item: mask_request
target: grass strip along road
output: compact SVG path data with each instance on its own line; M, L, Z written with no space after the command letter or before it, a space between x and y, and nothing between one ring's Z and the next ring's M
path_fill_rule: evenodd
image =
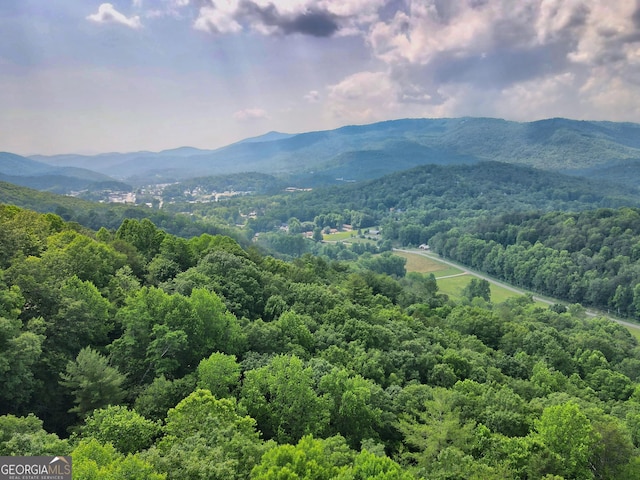
M467 275L486 280L491 284L499 288L517 295L532 295L534 301L550 305L558 303L566 303L556 299L539 296L505 283L501 282L482 273L470 270L464 266L442 258L435 253L421 250L407 249L394 249L395 252L400 253L406 258L407 255L415 255L428 258L433 261L451 268L443 269L429 267L413 270L416 271L422 270L421 273L434 273L438 281ZM616 322L628 328L634 336L640 340L640 324L624 320L614 317L609 314L591 309L586 309L586 315L593 317L603 317ZM447 270L446 275L439 275L436 273L443 270Z

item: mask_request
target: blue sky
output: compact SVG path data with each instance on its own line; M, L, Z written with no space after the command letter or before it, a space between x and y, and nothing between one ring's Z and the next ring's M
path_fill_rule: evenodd
M114 151L159 150L187 145L210 149L273 130L294 133L407 117L489 116L525 121L559 116L580 119L640 122L640 1L623 0L111 0L109 4L91 0L0 0L0 150L22 154L91 153Z

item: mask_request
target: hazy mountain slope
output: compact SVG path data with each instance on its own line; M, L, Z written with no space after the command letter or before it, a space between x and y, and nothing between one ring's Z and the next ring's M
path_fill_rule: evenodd
M6 152L0 152L0 174L19 176L25 176L43 174L52 171L52 167L46 164L29 158Z
M40 190L62 193L67 193L73 190L85 189L98 182L105 182L114 181L111 177L85 168L73 167L56 167L28 158L5 152L0 152L0 180Z
M528 165L538 168L567 172L587 172L591 169L640 158L640 124L627 123L579 121L558 118L526 123L487 118L457 118L453 119L405 119L358 126L347 126L333 130L303 133L294 135L272 132L211 151L183 147L158 153L144 152L68 158L69 165L79 165L130 180L134 177L138 182L179 180L192 177L253 171L281 175L294 175L298 178L342 178L357 180L372 178L424 164L458 164L489 160ZM64 158L58 156L47 160L62 166ZM31 157L41 160L45 157Z

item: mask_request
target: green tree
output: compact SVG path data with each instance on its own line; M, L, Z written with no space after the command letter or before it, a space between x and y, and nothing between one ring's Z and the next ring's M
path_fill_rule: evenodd
M125 219L116 232L115 238L119 240L124 240L132 245L143 255L148 263L153 257L159 253L161 245L166 235L166 233L155 226L150 220L146 219L139 220L133 219Z
M134 411L124 406L107 406L109 407L94 410L86 419L81 429L81 435L84 440L91 436L104 444L110 443L122 454L136 453L150 447L154 440L160 434L160 427L158 423L146 419Z
M173 407L195 390L196 386L196 379L194 374L189 374L179 379L169 380L163 375L158 376L148 385L141 392L136 399L134 404L135 410L145 417L157 421L161 421L165 419L168 410Z
M352 467L340 474L337 478L342 480L411 480L415 478L412 474L406 471L397 463L391 459L385 456L378 456L366 450L364 450L355 457Z
M463 290L462 295L470 301L477 297L481 298L488 302L490 301L491 292L490 291L490 285L487 280L483 279L472 278L471 280Z
M43 422L33 414L23 417L18 417L11 415L0 416L0 456L32 456L65 455L69 453L70 448L67 440L61 440L57 435L46 432L43 427Z
M43 267L57 278L66 278L75 275L83 281L89 281L99 288L105 287L116 270L125 265L126 258L111 247L79 233L72 231L65 231L48 238L48 247L42 256Z
M593 473L590 463L590 458L600 439L587 417L576 403L570 402L564 404L556 405L545 408L540 418L536 423L533 439L537 440L548 449L552 456L552 461L557 466L557 470L553 472L566 478L586 479L593 478Z
M255 422L252 418L238 414L234 399L217 399L207 390L198 389L168 412L164 429L164 437L144 455L159 470L166 473L168 479L225 479L248 478L250 470L259 462L265 448L255 427Z
M0 381L4 387L0 391L0 413L9 413L9 405L14 412L24 409L28 403L35 388L34 367L40 358L42 351L43 336L29 331L23 331L21 322L19 318L24 302L19 287L13 286L10 288L0 289Z
M60 384L68 389L74 397L75 406L68 411L77 413L82 419L97 408L101 408L111 404L115 405L123 400L125 393L121 387L124 377L118 370L108 365L108 360L99 353L89 347L85 347L78 354L75 361L70 361L67 366L66 372L61 374Z
M146 287L137 291L127 299L125 306L118 311L117 318L123 326L123 334L109 346L112 361L126 372L130 383L150 383L157 375L164 374L169 378L176 378L186 374L205 357L215 350L231 354L239 352L244 342L244 335L236 318L227 311L221 299L214 293L204 289L194 289L189 297L179 294L171 295L155 287Z
M241 403L252 417L256 419L259 427L267 439L275 438L280 443L298 440L307 434L321 434L325 429L329 420L328 399L317 395L313 388L313 374L311 368L305 368L298 357L281 355L273 358L267 366L246 372L241 394Z
M240 366L237 362L235 355L228 355L218 352L214 352L207 358L202 360L197 367L198 387L209 390L215 397L219 398L230 397L232 393L238 385L241 373Z
M323 236L322 229L319 227L315 227L313 230L313 234L312 239L317 242L322 242L323 240Z
M94 438L81 440L71 453L73 460L73 480L165 480L166 476L156 472L151 464L142 459L137 455L122 455L110 444L103 444Z
M382 427L383 412L379 405L379 399L382 395L382 389L372 381L365 379L359 375L351 376L346 369L336 369L321 378L319 386L319 392L327 394L331 401L331 415L329 424L332 433L344 435L352 448L359 448L363 439L374 439L379 438L378 430Z
M83 281L74 275L65 280L60 288L59 297L60 308L47 327L47 347L62 352L68 357L75 357L82 347L89 345L96 347L105 346L108 342L108 335L114 327L111 317L111 307L109 301L103 297L95 286L89 281Z
M275 446L266 452L261 459L260 464L255 467L251 473L251 479L256 480L297 479L302 480L331 480L339 477L345 466L332 461L331 449L332 443L328 440L314 439L312 435L305 435L294 445L287 444ZM351 462L352 453L347 460Z
M401 416L398 427L404 436L405 442L411 450L404 455L409 460L415 462L417 466L429 471L440 454L447 448L452 447L467 454L471 450L474 437L475 422L471 421L463 422L457 409L452 406L453 393L444 388L437 387L432 389L432 399L425 401L422 409L417 412L408 412Z

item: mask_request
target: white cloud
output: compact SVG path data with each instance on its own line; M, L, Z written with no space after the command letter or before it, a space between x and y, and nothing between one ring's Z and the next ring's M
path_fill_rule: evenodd
M97 13L85 17L90 21L98 23L115 23L124 25L130 28L137 29L142 27L139 16L126 17L125 15L117 11L111 3L104 3L99 6Z
M248 108L235 112L233 116L236 120L241 122L268 119L269 117L266 111L262 109L258 108Z
M239 2L236 0L230 0L228 1L214 1L212 6L208 5L201 8L198 17L194 23L194 28L198 30L224 34L231 33L236 33L242 30L242 26L234 19L234 14L238 7Z
M310 90L305 96L304 94L304 98L307 102L312 103L316 103L320 101L320 95L318 91L316 90Z
M391 81L387 73L383 72L360 72L346 78L337 84L328 87L329 108L334 116L343 121L362 123L382 120L393 114L397 106L397 88Z

